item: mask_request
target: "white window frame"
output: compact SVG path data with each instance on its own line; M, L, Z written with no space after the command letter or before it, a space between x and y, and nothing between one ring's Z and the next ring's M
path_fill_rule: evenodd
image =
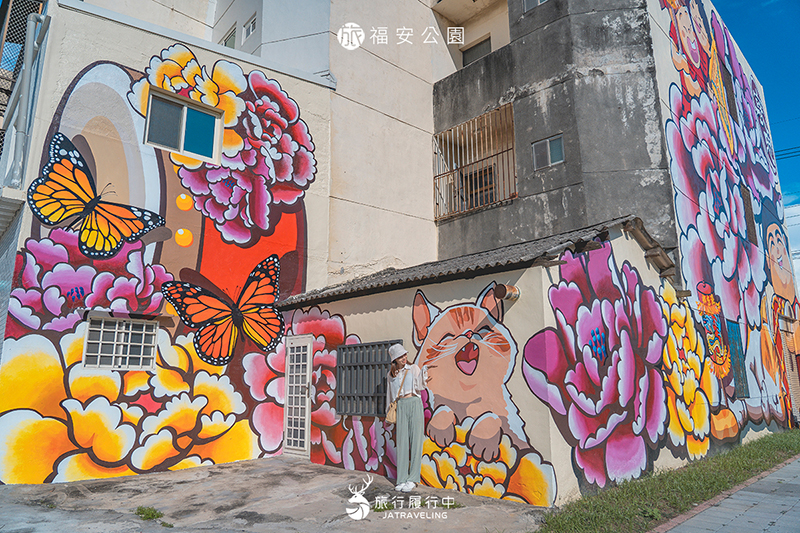
M157 342L159 323L155 320L150 320L89 315L87 319L87 332L84 341L83 357L82 361L84 368L93 368L115 370L154 370L157 353ZM133 342L132 337L141 334L141 342ZM111 353L103 353L103 347L111 346ZM139 354L130 353L136 347L141 348ZM139 358L139 364L132 364L130 360ZM142 331L134 331L140 327Z
M311 443L310 427L311 423L311 411L313 404L310 392L312 380L314 350L313 345L314 337L311 333L302 335L285 337L285 362L284 397L285 401L283 426L284 434L282 452L289 454L310 457ZM293 347L301 347L306 346L307 352L306 368L303 376L294 376L302 378L299 383L290 383L291 374L289 369L290 359L290 352ZM302 416L304 424L303 430L302 447L293 447L289 445L290 440L287 434L289 430L288 423L290 416L297 418ZM303 399L304 404L292 406L289 400L291 387L299 387L303 389L300 395ZM301 407L304 409L304 415L297 415L289 410ZM292 396L298 400L296 391Z
M253 15L248 21L247 23L243 25L242 40L242 44L251 36L255 33L257 26L257 15Z
M546 2L548 0L523 0L523 12L526 12Z
M563 139L563 135L560 134L555 136L532 143L531 147L532 151L532 157L534 165L534 170L536 171L547 168L557 164L563 163L565 160L564 146ZM536 159L536 146L543 143L547 143L547 164L538 165ZM551 144L557 140L561 140L562 159L553 162L551 158L552 154L552 148Z
M144 144L174 153L218 165L221 161L222 140L224 127L222 122L224 111L191 99L159 88L151 85L148 97L146 121L144 135ZM184 139L185 127L180 127L179 148L177 149L148 140L150 124L150 110L154 96L183 107L181 125L185 124L187 108L191 108L214 117L215 121L213 147L213 157L209 157L189 151L184 149Z

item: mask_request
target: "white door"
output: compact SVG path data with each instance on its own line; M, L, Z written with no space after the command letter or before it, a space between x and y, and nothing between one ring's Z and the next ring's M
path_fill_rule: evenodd
M310 452L309 441L310 419L310 386L311 382L313 335L303 335L286 338L285 384L286 388L285 396L284 435L284 451L309 456Z

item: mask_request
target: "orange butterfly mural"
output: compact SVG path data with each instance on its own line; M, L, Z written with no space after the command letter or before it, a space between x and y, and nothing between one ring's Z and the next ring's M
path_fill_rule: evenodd
M267 351L274 347L281 338L284 328L283 316L273 307L279 296L278 282L280 267L277 255L272 255L257 265L249 275L235 304L227 295L218 296L211 291L193 283L173 281L164 283L161 290L164 296L175 308L181 319L187 326L198 329L194 338L194 346L200 358L207 363L219 366L226 365L232 359L239 336L243 333L261 349Z
M157 213L125 204L103 201L97 192L95 181L82 155L67 137L57 132L51 140L49 147L49 158L42 170L42 176L33 181L27 192L27 202L38 220L48 226L58 226L74 218L69 227L73 230L79 228L79 249L85 256L95 259L107 259L116 255L122 247L123 241L134 242L149 231L165 224L165 220Z

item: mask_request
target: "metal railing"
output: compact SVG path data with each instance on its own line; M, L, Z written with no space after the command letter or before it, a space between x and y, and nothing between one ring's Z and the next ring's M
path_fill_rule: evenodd
M436 221L499 203L517 197L515 165L513 109L510 103L433 136L434 160L434 216Z
M27 16L32 13L41 14L45 0L8 0L0 10L0 14L3 18L2 37L0 44L0 108L0 115L4 115L14 87L16 83L23 65L24 49Z

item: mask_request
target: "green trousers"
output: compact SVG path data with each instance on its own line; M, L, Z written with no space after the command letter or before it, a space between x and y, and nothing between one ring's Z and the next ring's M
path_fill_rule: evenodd
M410 481L419 484L420 480L422 452L424 437L423 431L424 419L422 402L420 398L416 396L399 399L397 404L396 441L397 469L397 485Z

